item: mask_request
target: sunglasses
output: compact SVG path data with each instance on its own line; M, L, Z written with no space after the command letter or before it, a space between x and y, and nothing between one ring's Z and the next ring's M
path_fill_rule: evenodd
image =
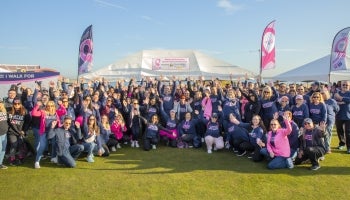
M350 86L347 84L342 84L342 86Z
M269 124L272 126L277 126L277 124Z
M20 105L20 103L13 103L13 105Z
M271 93L268 91L264 91L264 93Z
M91 118L89 119L90 121L95 120L95 118Z

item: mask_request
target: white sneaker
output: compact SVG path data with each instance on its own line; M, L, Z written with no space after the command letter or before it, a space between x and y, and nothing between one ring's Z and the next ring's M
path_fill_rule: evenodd
M57 156L52 158L51 157L51 162L57 164L58 163L58 159Z
M152 149L156 149L156 145L152 145Z
M135 141L131 141L131 147L134 148L135 146Z
M119 149L121 148L121 147L119 143L117 145L118 150Z
M205 141L205 140L202 136L201 141L203 144Z
M114 145L111 149L112 152L116 152L116 149Z
M136 142L135 140L135 147L138 148L140 147L137 140Z
M217 151L217 149L215 145L213 149L215 151Z
M207 153L210 154L212 153L212 150L208 150Z
M40 169L41 168L39 162L35 162L34 168L36 169Z

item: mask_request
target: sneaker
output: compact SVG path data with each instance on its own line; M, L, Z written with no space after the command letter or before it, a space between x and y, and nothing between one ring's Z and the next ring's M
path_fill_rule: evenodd
M117 147L119 149L121 149L122 148L118 142Z
M287 168L291 169L294 168L294 164L293 163L292 158L287 158L286 163L287 161Z
M135 146L135 141L131 141L131 147L134 148Z
M152 145L152 149L156 149L156 145Z
M245 151L243 152L242 152L236 155L240 157L245 155L247 152Z
M234 149L233 150L234 153L238 153L238 150Z
M52 158L51 157L51 161L50 159L51 163L53 163L57 164L58 163L58 159L57 156Z
M207 153L210 154L212 153L212 150L207 150Z
M325 159L325 157L323 156L321 157L319 157L318 160L320 161L324 161Z
M203 144L205 141L205 140L202 136L201 141Z
M0 165L0 169L8 169L8 167L4 165Z
M315 171L321 168L319 165L313 165L310 169Z
M193 145L189 145L188 148L193 148Z
M350 147L347 151L347 154L350 154Z
M114 145L111 149L112 152L116 152L116 149Z
M138 141L135 141L135 147L138 148L140 147Z
M126 141L123 143L126 145L129 143Z
M254 154L254 152L247 155L249 156L246 156L250 159L252 159Z
M92 163L94 162L93 157L91 155L86 158L87 162Z
M309 159L302 161L301 164L311 164L311 163L310 159Z
M36 169L40 169L41 168L39 162L35 162L34 167Z
M330 154L333 152L330 150L329 150L325 153Z
M340 145L337 147L339 150L342 150L346 147L344 145Z
M218 150L215 145L213 149L215 151L217 151Z
M230 149L230 144L227 142L225 145L225 149Z

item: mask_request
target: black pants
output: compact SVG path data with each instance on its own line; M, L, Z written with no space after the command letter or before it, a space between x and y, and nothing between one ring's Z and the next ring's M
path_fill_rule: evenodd
M254 145L247 141L244 141L240 143L239 146L239 151L242 152L246 151L253 152L254 150Z
M305 149L304 150L303 155L300 159L298 156L295 160L295 164L297 165L302 163L304 161L308 159L310 159L311 162L313 166L318 165L319 165L318 159L323 156L325 155L325 149L322 147L316 146L314 147L308 147Z
M182 141L188 143L188 144L192 144L193 142L193 138L196 136L193 134L183 134L181 137Z
M144 138L144 144L143 146L145 151L149 151L152 147L152 145L156 145L158 142L158 138L154 137L150 138Z
M350 146L350 120L336 120L335 126L336 124L336 129L339 140L339 146L343 146L346 145L349 150Z
M108 148L112 148L112 147L117 145L118 143L117 139L113 138L109 138L109 139L106 144L108 147Z

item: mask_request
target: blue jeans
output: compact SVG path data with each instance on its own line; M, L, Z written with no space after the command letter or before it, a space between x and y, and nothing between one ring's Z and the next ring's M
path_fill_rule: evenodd
M4 164L3 163L3 159L5 155L7 142L7 134L3 134L5 135L1 135L0 138L0 165Z
M275 156L268 164L268 169L276 169L287 168L287 158L279 156Z
M326 129L325 139L325 143L326 151L330 151L331 149L330 145L331 145L332 134L332 130L334 125L334 123L332 124L327 124Z
M39 129L34 128L32 129L34 134L35 139L35 143L36 155L35 162L40 162L41 157L42 157L44 152L47 147L47 143L46 133L45 133L42 135L39 134Z
M50 139L49 140L51 144L51 158L53 158L57 156L57 150L56 137L54 137Z
M267 152L267 148L262 148L260 151L260 153L270 160L267 167L269 169L275 169L288 168L287 162L287 158L279 156L275 156L274 158L271 158L268 151Z
M84 150L84 149L83 145L76 144L69 147L69 152L65 151L62 156L58 156L58 162L65 165L65 166L73 168L76 166L76 162L75 161Z
M86 156L90 156L93 155L93 151L96 145L96 143L92 142L90 143L84 143L82 144L84 148L84 152L87 152L88 155Z

